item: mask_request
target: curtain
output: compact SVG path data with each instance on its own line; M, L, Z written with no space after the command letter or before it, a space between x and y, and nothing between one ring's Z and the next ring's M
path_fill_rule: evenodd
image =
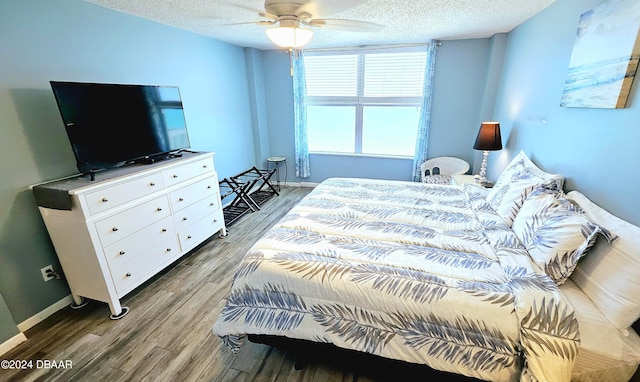
M303 55L301 51L291 51L291 56L293 83L294 107L294 121L295 143L295 166L296 176L302 178L306 178L310 177L310 170L307 131L306 105L305 101L306 89L306 85Z
M428 143L431 121L431 104L433 88L433 81L435 69L435 61L437 42L433 41L426 46L427 52L426 65L425 70L423 98L421 106L415 152L413 164L412 177L413 181L421 182L420 166L427 158Z

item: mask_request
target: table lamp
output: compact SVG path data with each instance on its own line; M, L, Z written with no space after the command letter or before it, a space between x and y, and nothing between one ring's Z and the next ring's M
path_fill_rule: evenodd
M490 151L502 150L502 145L499 122L482 122L475 142L473 148L476 150L483 150L483 158L479 174L475 176L476 183L488 183L486 176L487 159Z

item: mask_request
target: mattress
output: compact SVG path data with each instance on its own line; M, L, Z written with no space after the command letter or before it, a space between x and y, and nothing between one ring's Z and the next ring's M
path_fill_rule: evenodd
M589 298L570 278L559 288L574 308L579 323L581 343L572 375L572 381L579 382L626 382L633 376L640 362L640 338L634 330L630 328L626 331L622 331L613 326Z

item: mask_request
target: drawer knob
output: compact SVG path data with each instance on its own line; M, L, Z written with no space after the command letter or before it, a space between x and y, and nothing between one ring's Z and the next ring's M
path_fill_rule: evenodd
M208 168L208 166L207 165L203 165L203 168Z
M119 229L117 227L113 227L112 230L113 232L117 232Z
M211 203L208 205L213 206L214 206L214 203Z
M174 174L172 177L175 179L176 178L178 178L178 175Z
M127 277L127 278L132 276L132 274L128 272L127 272L125 276Z
M184 198L179 198L178 201L180 202L184 201Z
M167 232L167 230L168 229L164 228L163 227L162 232Z
M162 209L163 208L159 207L157 209L158 212L162 211Z
M189 235L188 234L187 239L191 239L192 237L193 236Z
M182 220L185 221L189 219L187 217L183 217Z
M171 248L167 248L166 250L167 252L171 252L173 250Z
M108 202L108 198L104 197L100 200L102 200L102 202Z
M121 251L120 250L119 255L125 255L126 252L125 251Z
M211 189L212 187L213 186L209 185L208 184L207 189Z
M151 187L155 186L155 183L153 182L151 182L150 185L151 186L153 186Z

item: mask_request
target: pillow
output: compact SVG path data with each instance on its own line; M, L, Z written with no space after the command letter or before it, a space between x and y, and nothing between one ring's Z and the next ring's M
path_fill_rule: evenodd
M577 266L571 278L589 297L613 325L622 330L627 330L640 316L640 228L614 216L589 200L586 196L576 191L572 191L567 194L567 198L579 204L587 216L600 225L606 228L617 237L610 243L603 241L598 241L587 256Z
M451 184L451 176L447 175L442 175L439 174L435 175L427 175L422 177L422 181L423 183L436 184Z
M559 289L573 307L575 311L575 315L578 321L580 333L580 352L587 351L608 358L625 362L640 362L640 338L635 332L630 331L628 336L626 336L614 326L610 322L593 302L570 278Z
M553 189L562 190L563 178L560 174L550 174L545 172L539 168L522 152L515 156L499 177L494 186L487 196L487 200L496 213L502 217L510 227L520 207L524 202L528 194L535 188L541 185Z
M533 260L559 285L565 282L574 270L578 262L594 244L598 234L605 231L589 219L578 205L564 197L562 191L555 191L537 187L527 198L515 217L512 228L516 235L526 248Z

